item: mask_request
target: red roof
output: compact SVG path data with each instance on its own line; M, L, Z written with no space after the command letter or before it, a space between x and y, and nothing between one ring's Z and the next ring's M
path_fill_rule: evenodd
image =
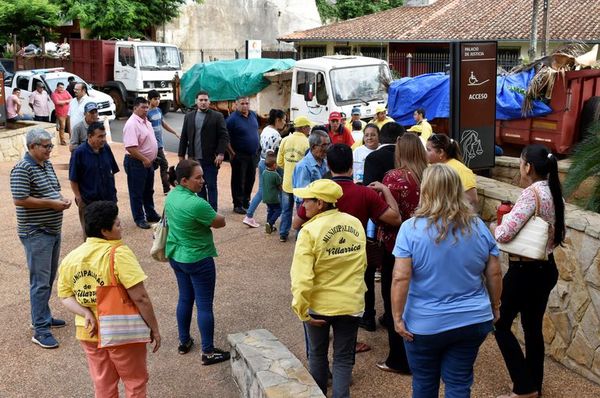
M404 6L350 20L343 21L303 31L298 31L279 38L283 41L355 41L398 42L472 40L529 41L533 0L439 0L429 6ZM573 41L600 42L600 0L549 0L549 26L551 41ZM538 39L542 38L542 0L540 6L538 17Z

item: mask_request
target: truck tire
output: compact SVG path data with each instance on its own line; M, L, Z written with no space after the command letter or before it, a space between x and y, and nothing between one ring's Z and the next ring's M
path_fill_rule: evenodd
M160 102L159 106L163 115L166 115L171 110L172 106L172 101L162 101L164 102Z
M121 96L121 94L118 90L114 89L111 89L108 94L112 97L112 98L115 104L116 110L115 108L116 117L125 116L126 105L124 100Z
M580 137L583 138L587 135L589 128L595 123L600 122L600 96L591 97L585 102L580 115Z

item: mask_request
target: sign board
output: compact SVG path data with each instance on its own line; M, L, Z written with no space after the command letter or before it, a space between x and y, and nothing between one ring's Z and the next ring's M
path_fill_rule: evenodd
M453 42L451 46L451 105L450 109L451 127L451 137L458 142L462 152L465 165L472 169L492 168L495 163L495 129L496 95L497 47L497 42Z
M247 59L251 59L262 58L262 49L261 40L246 40L246 57Z
M0 84L0 124L5 124L6 122L6 101L4 88L4 84ZM4 75L1 71L0 74L0 82L4 82Z

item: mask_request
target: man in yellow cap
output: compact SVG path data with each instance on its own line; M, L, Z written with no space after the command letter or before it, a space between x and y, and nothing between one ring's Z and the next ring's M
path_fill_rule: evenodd
M282 197L281 204L282 209L280 225L280 242L286 242L291 227L294 203L292 181L294 170L298 162L303 159L309 147L309 143L308 136L310 132L312 124L308 118L304 116L297 116L294 121L294 133L287 136L281 141L277 158L277 165L283 169Z
M307 338L309 371L323 392L327 394L328 370L329 327L333 327L333 396L350 396L349 389L354 361L358 324L364 310L364 295L366 288L364 277L366 266L366 237L364 229L360 221L349 214L340 212L334 205L343 194L342 188L335 181L323 179L312 182L307 187L294 189L294 195L303 199L303 203L308 219L299 234L295 249L291 272L292 309L303 322Z
M375 110L376 116L369 122L375 124L376 124L380 130L385 124L390 122L394 122L395 121L391 117L387 116L387 110L385 106L383 105L378 105Z

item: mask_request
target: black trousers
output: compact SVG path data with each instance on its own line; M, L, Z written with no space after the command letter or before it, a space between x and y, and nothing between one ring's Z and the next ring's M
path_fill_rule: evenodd
M255 154L250 154L236 153L235 157L230 161L231 165L231 188L233 204L234 207L242 207L247 209L249 207L250 199L256 176L256 170L258 162L258 156Z
M155 161L158 165L160 170L160 177L164 193L167 193L170 189L168 174L168 169L169 165L163 148L159 148Z
M391 299L391 290L393 270L395 261L393 254L384 249L383 252L381 278L381 286L384 303L384 312L385 321L388 333L389 351L388 356L385 362L388 367L405 372L410 372L409 366L403 339L395 330L392 312Z
M378 243L378 242L367 240L366 250L367 252L367 267L365 273L365 282L367 289L365 293L365 308L363 316L363 319L375 321L376 312L375 305L375 273L378 266L380 265L383 248Z
M503 289L501 299L500 318L496 324L495 337L514 385L512 390L516 394L527 394L535 391L542 392L544 360L545 350L542 329L543 318L550 292L557 283L558 273L554 259L551 254L547 261L510 261L508 271L503 279ZM510 329L517 314L521 314L521 324L524 332L525 342L525 355L522 351L518 341Z

